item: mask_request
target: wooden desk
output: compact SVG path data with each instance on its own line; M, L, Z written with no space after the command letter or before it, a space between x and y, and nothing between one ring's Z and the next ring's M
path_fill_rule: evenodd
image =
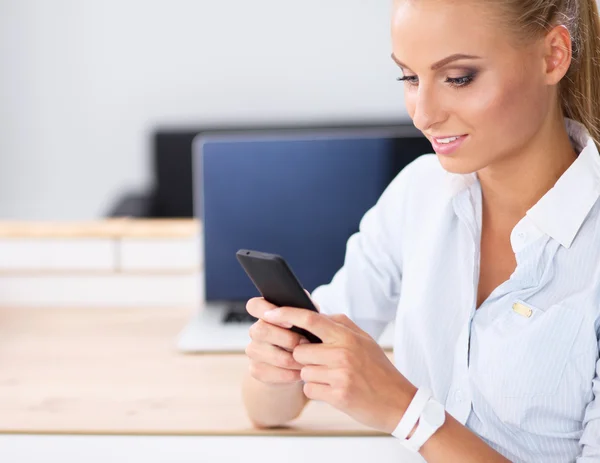
M189 319L190 313L184 310L146 309L45 309L1 308L0 313L0 433L65 434L192 435L321 435L339 436L361 435L382 435L359 424L340 412L322 403L311 403L291 428L265 431L253 429L245 414L240 393L241 378L248 364L245 355L182 355L174 350L175 337Z

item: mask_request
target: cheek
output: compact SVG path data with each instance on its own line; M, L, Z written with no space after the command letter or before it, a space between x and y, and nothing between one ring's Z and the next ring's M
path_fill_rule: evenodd
M445 121L451 126L460 126L465 129L471 128L477 131L485 126L497 127L501 132L513 126L520 126L515 116L520 114L526 116L532 109L532 91L525 86L522 81L512 80L502 82L481 80L472 86L461 89L454 89L449 86L438 92L437 97L438 123L443 126ZM404 83L404 99L407 112L412 119L415 113L417 102L417 89Z
M544 92L544 84L527 75L525 71L519 74L503 75L493 79L480 75L478 81L474 82L473 86L462 89L445 88L438 93L439 127L463 129L474 134L469 151L459 158L442 158L443 165L450 170L469 171L478 170L496 159L515 150L529 140L542 123L549 109L547 96ZM408 115L413 120L417 102L417 90L404 83L404 99Z
M408 114L412 121L413 117L414 119L415 105L415 96L412 94L415 93L410 91L407 84L403 83L403 91L405 106Z
M472 97L466 100L463 109L465 118L471 122L475 133L481 136L480 141L488 147L493 146L497 148L492 151L487 151L492 155L498 155L511 150L511 146L521 145L529 139L542 122L548 110L547 99L543 93L543 86L530 79L521 79L507 80L477 91Z

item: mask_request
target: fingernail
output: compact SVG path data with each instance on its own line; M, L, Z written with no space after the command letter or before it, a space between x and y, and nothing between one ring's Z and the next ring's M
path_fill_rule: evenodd
M302 338L299 342L299 344L307 344L311 342L307 339L306 338Z

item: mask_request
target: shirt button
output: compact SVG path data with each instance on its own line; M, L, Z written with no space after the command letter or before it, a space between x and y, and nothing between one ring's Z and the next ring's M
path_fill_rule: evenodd
M459 390L461 389L457 390L455 394L455 398L457 402L462 402L463 400L463 396L461 390Z
M524 240L526 237L526 233L524 232L520 232L516 235L522 240Z

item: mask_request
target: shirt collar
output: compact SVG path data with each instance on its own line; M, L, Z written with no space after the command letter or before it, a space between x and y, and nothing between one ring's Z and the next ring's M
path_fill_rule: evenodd
M600 195L600 154L593 139L583 124L570 118L564 117L567 132L576 150L579 154L577 158L558 180L554 186L528 211L527 215L538 228L565 247L569 248L582 224L594 204ZM463 174L457 174L446 171L444 182L447 192L453 197L478 181L477 173Z
M528 211L527 215L537 227L565 247L569 248L584 221L600 194L600 155L594 141L583 124L572 119L565 118L566 127L575 149L580 153L577 158L558 180L554 186Z

